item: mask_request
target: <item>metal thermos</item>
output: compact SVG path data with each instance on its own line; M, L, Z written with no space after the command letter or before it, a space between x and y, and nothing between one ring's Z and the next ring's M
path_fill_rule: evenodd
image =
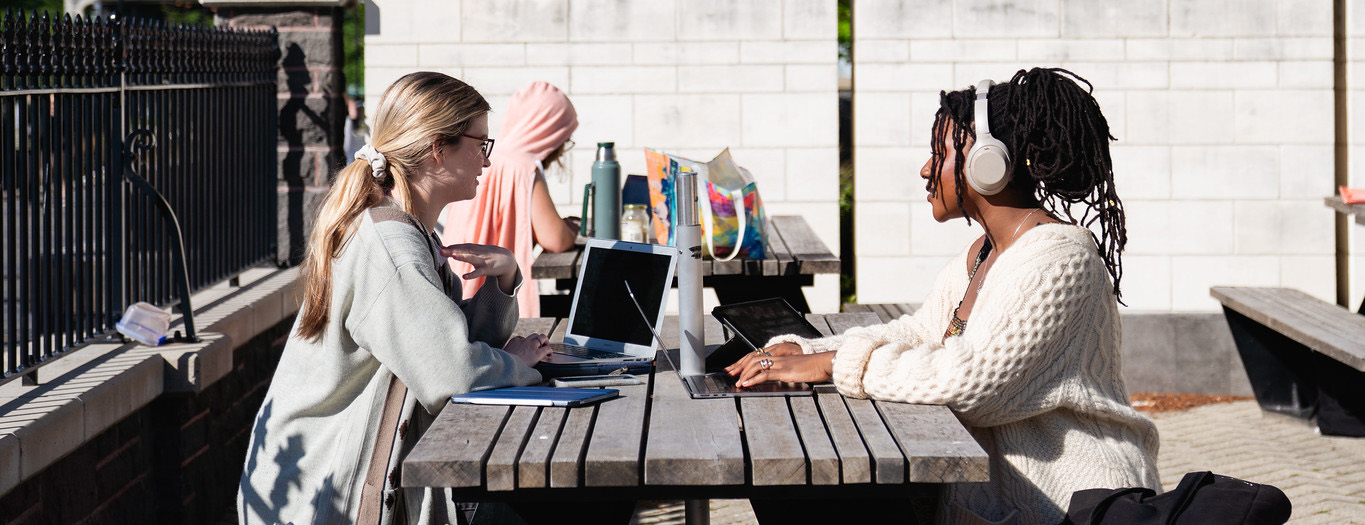
M674 188L677 206L677 228L675 236L675 245L681 252L677 268L679 303L680 351L681 372L684 376L705 374L705 353L702 294L702 263L701 230L696 192L696 172L684 172L677 175Z
M593 235L598 238L619 239L620 203L620 167L614 152L614 142L599 142L595 160L591 169L593 192Z

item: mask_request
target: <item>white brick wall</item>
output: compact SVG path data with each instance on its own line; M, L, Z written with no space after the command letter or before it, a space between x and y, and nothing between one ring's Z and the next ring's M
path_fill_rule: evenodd
M1121 2L1072 0L860 0L854 5L854 80L858 299L863 302L919 302L941 264L981 233L960 220L938 225L929 215L918 170L928 156L929 130L941 90L964 89L982 78L1007 79L1019 68L1037 66L1066 67L1090 80L1117 142L1111 143L1117 189L1128 213L1129 246L1124 261L1124 298L1131 309L1162 311L1216 311L1207 287L1218 284L1293 286L1330 301L1335 299L1333 216L1321 199L1333 192L1333 130L1332 5L1318 0L1132 0ZM1365 0L1348 0L1352 87L1365 83L1365 42ZM1351 116L1353 184L1365 187L1365 120ZM1360 302L1365 274L1359 255L1354 260L1353 307ZM1353 226L1352 254L1365 251L1365 227ZM1351 111L1365 103L1365 89L1351 90Z
M753 171L770 214L803 214L825 244L838 253L838 136L835 2L829 0L378 0L367 6L367 15L379 17L379 33L366 35L366 93L372 104L393 80L415 70L435 70L461 78L480 90L495 108L489 124L495 137L510 95L533 80L547 80L569 94L579 113L580 125L563 174L551 168L550 189L562 214L579 215L596 141L615 141L624 174L644 174L643 148L652 147L705 161L729 146L737 162ZM819 277L807 296L816 312L838 311L838 277ZM901 39L900 52L890 51L890 58L903 61L910 47ZM939 67L940 78L951 79L951 66Z

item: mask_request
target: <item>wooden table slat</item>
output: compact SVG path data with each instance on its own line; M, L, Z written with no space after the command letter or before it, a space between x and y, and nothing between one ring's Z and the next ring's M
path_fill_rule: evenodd
M889 304L880 304L874 306L874 312L877 313L879 320L883 323L889 322L898 318L902 315L899 309L895 305Z
M1358 224L1365 225L1365 204L1347 204L1340 195L1325 197L1325 204L1330 207L1339 212L1354 216L1355 222Z
M871 312L873 311L871 305L867 304L851 303L841 304L842 313L852 313Z
M550 486L555 488L579 486L586 448L596 406L569 409L550 463Z
M532 269L532 277L536 279L568 279L577 277L579 261L582 251L581 246L576 249L558 253L543 252L534 261Z
M1310 348L1365 372L1365 317L1340 307L1312 297L1299 290L1285 288L1233 287L1212 287L1209 293L1229 308Z
M865 399L844 398L845 403L867 446L874 466L874 479L876 483L903 483L907 478L905 458L880 416L872 401Z
M497 436L511 411L509 407L476 405L448 404L404 460L401 481L404 487L440 486L455 487L478 487L483 483L484 462L488 457Z
M833 333L838 334L842 334L850 328L883 324L880 319L875 313L867 312L860 312L857 313L826 314L825 319Z
M829 324L825 314L806 314L807 320L823 335L827 336L835 333Z
M815 485L835 485L839 483L840 464L838 455L830 439L830 434L821 417L813 397L798 396L789 398L789 405L807 457L809 472L809 483Z
M703 264L703 275L750 275L773 276L807 274L836 274L841 271L839 257L833 254L818 238L802 216L789 216L776 215L768 217L765 227L767 244L765 260L736 259L729 261L718 261L708 258ZM576 279L581 261L582 243L575 249L559 253L545 252L538 256L532 265L531 277L537 279Z
M545 407L541 411L536 424L530 434L517 463L517 488L542 488L548 486L549 461L560 432L567 409L562 407Z
M515 406L488 459L485 474L487 491L507 491L516 489L517 460L527 439L528 434L535 422L539 408L530 406Z
M748 446L751 477L754 486L806 484L808 478L806 455L791 416L786 397L752 397L739 399L744 431L744 439Z
M874 402L907 460L909 481L933 483L964 482L989 481L989 466L987 454L947 407L936 405L922 405L888 402Z
M841 461L841 474L843 484L862 483L870 483L872 479L871 457L841 396L836 393L827 393L821 392L816 394L816 401L822 414L834 447Z
M759 275L781 275L790 265L795 265L795 260L779 232L771 216L765 225L766 234L767 250L765 259L761 261L754 261L753 269L759 272ZM792 271L793 275L798 272Z
M773 216L772 220L775 224L793 259L799 262L803 273L837 273L841 270L839 258L832 253L811 229L802 216Z
M552 318L528 318L519 320L512 334L512 337L524 337L531 334L551 334L555 327L556 323L556 319Z
M672 357L661 352L656 361L655 382L651 403L648 436L645 450L644 483L650 485L724 485L743 484L745 480L743 447L740 438L738 413L733 399L691 399L676 372L676 351L669 351ZM707 339L714 337L708 332Z
M648 397L648 385L619 386L620 397L601 402L597 408L597 413L584 462L584 485L591 487L616 486L635 486L640 484L639 465L641 455L643 426L641 422L645 419Z

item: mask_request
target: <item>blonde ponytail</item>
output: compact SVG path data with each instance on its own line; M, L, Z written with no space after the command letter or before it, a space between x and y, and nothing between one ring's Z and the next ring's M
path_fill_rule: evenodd
M379 104L370 146L385 157L384 168L377 174L368 160L355 160L340 171L318 210L301 267L305 285L297 336L314 342L321 336L329 321L332 284L332 261L341 254L356 221L365 210L380 204L387 192L402 204L403 211L413 215L410 180L434 141L462 135L472 120L490 110L489 104L476 90L461 81L440 73L419 72L404 76L386 89Z

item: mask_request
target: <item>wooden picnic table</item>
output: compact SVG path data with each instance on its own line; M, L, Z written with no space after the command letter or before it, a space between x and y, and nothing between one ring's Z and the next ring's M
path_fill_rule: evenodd
M1365 204L1360 203L1352 204L1346 203L1340 195L1335 195L1324 198L1326 205L1340 213L1350 216L1354 216L1357 224L1365 225Z
M800 287L813 285L813 276L817 274L839 274L841 261L814 233L802 216L770 216L767 222L767 258L759 260L737 258L730 261L704 260L702 265L703 285L714 289L721 304L725 304L781 296L801 312L811 311ZM531 277L535 279L558 279L561 289L573 290L573 282L578 275L582 250L582 238L575 249L559 253L542 253L533 263ZM567 315L566 311L554 313Z
M448 404L402 463L401 484L406 487L450 487L457 501L523 501L748 498L901 498L932 492L942 483L988 481L988 456L947 407L844 398L830 385L817 385L815 396L763 398L691 399L667 359L660 355L645 385L617 387L621 396L592 406L578 408L485 406ZM807 315L814 325L827 334L879 322L875 314L863 313ZM551 340L561 340L566 327L560 318L521 319L516 334L551 333ZM709 346L723 342L722 327L709 318L705 337ZM661 335L665 341L678 341L677 317L669 317Z
M1339 213L1345 214L1347 217L1354 216L1355 222L1360 225L1365 225L1365 203L1346 203L1341 195L1335 195L1324 198L1325 204ZM1358 308L1358 313L1365 314L1365 300L1363 300Z

